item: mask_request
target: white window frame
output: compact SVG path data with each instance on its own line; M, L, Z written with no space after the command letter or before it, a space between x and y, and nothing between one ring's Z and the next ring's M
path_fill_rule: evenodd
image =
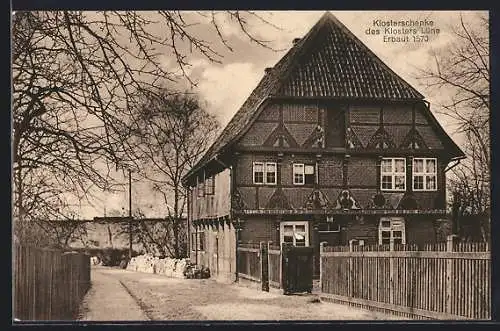
M292 175L293 177L293 184L296 185L305 185L305 164L303 163L293 163ZM296 181L296 175L302 175L302 182L300 182Z
M257 185L276 185L277 183L277 163L275 162L253 162L253 166L252 170L253 174L253 183ZM255 169L256 165L258 165L262 166L263 180L262 182L256 182L255 177L256 172ZM274 182L269 182L267 179L267 174L269 173L274 173ZM274 166L274 172L272 172L268 171L268 166Z
M378 239L379 245L382 245L382 231L390 231L390 241L393 242L395 238L393 233L396 231L401 231L401 244L406 244L405 219L401 217L381 217L379 221L378 232ZM390 222L390 225L388 227L384 227L383 224L384 220L386 222Z
M412 187L414 191L437 191L438 187L437 174L438 163L437 162L437 158L430 158L428 157L422 158L413 158L412 171ZM415 188L415 176L423 176L423 188ZM434 176L435 186L433 189L427 189L427 181L428 177ZM426 163L431 160L434 161L435 167L433 172L427 172L427 168ZM416 170L415 163L418 159L418 161L423 161L423 172L417 172Z
M293 246L296 246L296 238L295 236L296 230L295 230L297 226L304 226L305 230L304 234L305 238L305 244L304 248L309 246L309 222L305 221L286 221L280 223L280 243L283 244L284 242L284 227L287 226L293 226Z
M406 169L407 167L406 162L406 158L400 157L383 157L380 162L380 189L383 191L388 191L399 192L406 191ZM400 189L395 188L395 176L403 176L404 180L404 187ZM404 172L395 172L395 160L403 160L404 164ZM389 189L383 187L383 176L391 176L391 188ZM383 162L386 160L391 160L391 172L384 172L383 167Z
M277 163L275 162L265 162L264 173L264 180L267 185L276 185L277 183ZM274 173L274 182L269 182L267 178L267 175L270 173ZM274 166L274 171L272 172L267 170L270 165Z

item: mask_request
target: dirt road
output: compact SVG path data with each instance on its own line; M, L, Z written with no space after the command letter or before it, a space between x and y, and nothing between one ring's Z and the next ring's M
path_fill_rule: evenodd
M297 295L285 296L281 294L264 292L237 285L221 284L209 279L197 280L168 278L164 276L102 267L92 269L92 288L87 295L82 305L81 320L111 321L116 320L355 320L396 319L393 316L326 302L319 302L314 295Z

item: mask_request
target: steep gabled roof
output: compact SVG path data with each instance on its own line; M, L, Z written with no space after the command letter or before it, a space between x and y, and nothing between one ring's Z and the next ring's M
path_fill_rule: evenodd
M379 100L420 100L424 97L388 67L335 17L327 11L321 18L302 39L295 44L271 70L267 71L261 81L224 129L218 138L200 160L184 178L187 178L211 160L229 144L236 139L255 117L259 110L261 104L269 97L290 97L372 99Z
M388 67L366 46L333 15L327 12L301 41L296 46L297 54L293 60L293 67L286 72L283 82L278 94L284 96L310 97L351 98L405 100L423 99L424 97Z

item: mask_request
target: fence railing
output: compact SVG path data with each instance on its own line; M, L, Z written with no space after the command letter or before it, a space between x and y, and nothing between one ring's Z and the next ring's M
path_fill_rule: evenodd
M491 319L491 280L490 275L491 255L487 244L469 243L456 243L451 235L445 244L431 244L420 247L408 245L385 245L337 247L325 247L321 244L321 291L323 296L333 301L384 311L395 312L401 316L436 319Z
M78 253L64 252L59 250L45 249L19 245L15 245L13 260L13 317L20 320L71 320L76 319L80 303L90 286L90 256Z

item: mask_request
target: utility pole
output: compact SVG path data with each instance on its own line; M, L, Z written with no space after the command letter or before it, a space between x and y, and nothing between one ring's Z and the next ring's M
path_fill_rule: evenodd
M128 172L129 182L129 261L132 257L132 198L131 193L132 195L131 182L131 171L129 168Z

